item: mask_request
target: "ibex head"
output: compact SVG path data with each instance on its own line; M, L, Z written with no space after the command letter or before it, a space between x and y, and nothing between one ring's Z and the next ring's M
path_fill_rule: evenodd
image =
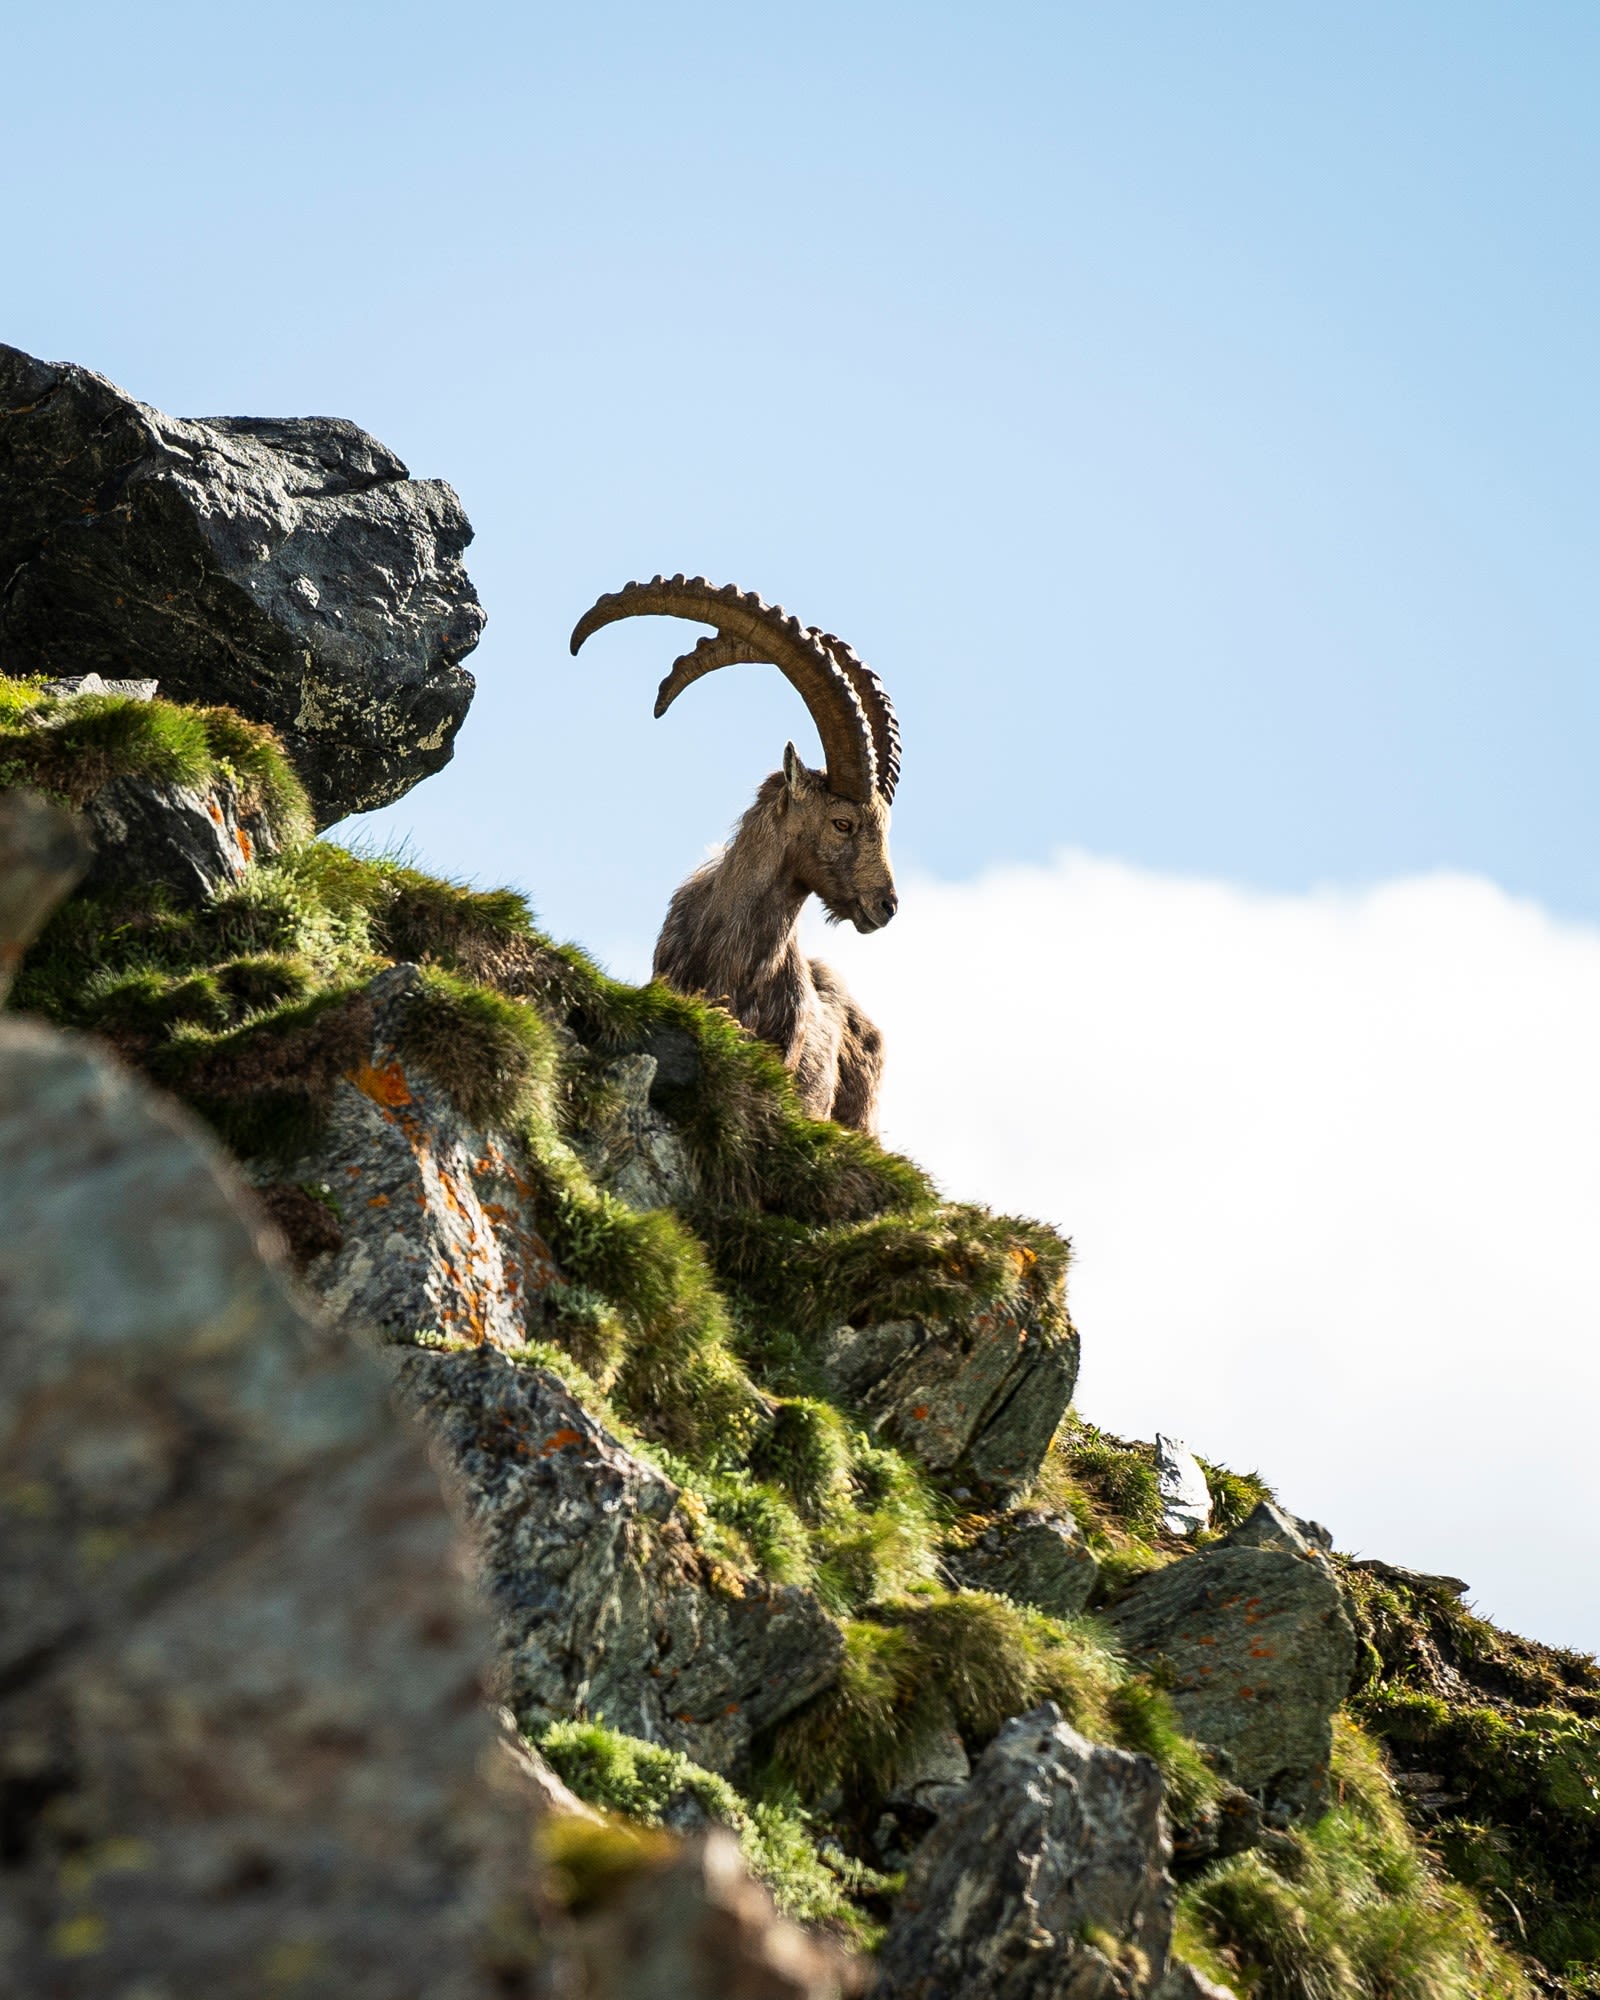
M894 710L876 674L843 642L747 592L680 575L629 585L600 598L576 625L570 642L574 655L594 631L625 616L667 614L709 624L717 629L676 661L659 688L654 714L661 717L682 690L711 671L737 662L776 664L805 700L823 744L827 767L820 773L803 765L792 743L786 747L782 776L769 779L761 796L774 795L786 830L785 861L799 885L818 896L833 921L849 920L863 933L881 928L894 914L898 903L888 856L889 809L899 775L899 734Z

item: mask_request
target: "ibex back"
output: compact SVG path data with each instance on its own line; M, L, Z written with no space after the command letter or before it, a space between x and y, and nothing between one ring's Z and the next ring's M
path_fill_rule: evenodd
M850 920L862 933L880 929L896 913L897 899L888 853L889 810L900 767L895 713L875 674L841 641L736 588L678 576L633 584L600 599L573 630L573 653L598 627L631 615L666 613L710 624L717 630L676 661L658 692L658 717L685 687L714 669L741 661L777 664L805 698L825 748L826 769L810 770L789 743L781 770L764 780L726 849L691 875L674 896L655 948L654 973L681 991L704 994L726 1006L748 1030L780 1049L808 1114L874 1132L883 1059L881 1036L827 965L805 957L798 940L799 915L809 896L817 895L831 921Z

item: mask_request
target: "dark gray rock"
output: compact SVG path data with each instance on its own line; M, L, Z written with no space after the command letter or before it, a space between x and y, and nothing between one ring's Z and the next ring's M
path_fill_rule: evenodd
M1159 1668L1186 1732L1223 1753L1227 1775L1263 1802L1270 1817L1293 1819L1318 1810L1325 1796L1333 1714L1349 1693L1356 1652L1355 1636L1331 1567L1319 1554L1243 1544L1219 1546L1141 1577L1104 1614L1135 1664Z
M349 1339L309 1320L264 1249L248 1195L198 1126L86 1043L25 1021L0 1020L0 1775L8 1850L0 1918L0 1989L17 2000L92 2000L139 1993L247 2000L281 1990L303 2000L473 2000L530 1991L541 1921L526 1861L535 1801L501 1752L480 1692L491 1634L467 1591L449 1511L419 1439L394 1419L381 1373Z
M997 1306L958 1324L933 1325L911 1320L835 1329L818 1356L833 1390L858 1404L876 1429L939 1473L960 1473L1002 1493L1024 1486L1035 1476L1071 1398L1077 1375L1078 1336L1052 1337L1029 1319Z
M326 1125L315 1151L294 1161L253 1170L281 1220L282 1190L320 1206L326 1234L299 1259L306 1282L340 1321L406 1341L422 1334L516 1349L524 1344L529 1315L559 1274L534 1220L526 1163L511 1135L477 1126L458 1111L442 1087L401 1053L406 1009L422 987L418 968L398 965L375 977L368 990L370 1026L363 1049L335 1083Z
M600 1110L571 1141L595 1183L636 1210L685 1206L695 1194L695 1181L686 1148L675 1130L650 1099L658 1065L655 1056L642 1053L621 1056L605 1067Z
M277 831L266 805L243 809L235 784L221 776L203 787L188 787L126 775L103 786L87 803L83 814L96 854L88 878L91 887L162 882L181 901L200 902L241 878L253 862L266 859L279 850Z
M1073 1517L1029 1508L1002 1518L971 1547L948 1556L947 1566L963 1588L995 1592L1058 1617L1071 1617L1085 1609L1098 1576L1099 1565Z
M499 1617L504 1661L502 1695L527 1731L580 1714L603 1720L620 1731L684 1751L695 1762L726 1775L745 1766L753 1738L832 1682L842 1650L840 1629L808 1592L734 1574L703 1557L677 1510L677 1486L608 1435L548 1370L513 1362L491 1346L467 1351L394 1350L401 1395L423 1417L458 1480L464 1511L475 1533L484 1585Z
M1071 1729L1053 1702L1006 1724L979 1761L971 1781L918 1848L880 1957L875 2000L1145 2000L1166 1970L1174 1900L1162 1814L1162 1780L1151 1759L1090 1743Z
M155 675L168 699L226 706L278 729L311 795L319 826L393 800L447 761L474 687L461 661L477 642L484 616L460 560L472 532L455 494L442 482L412 480L400 460L352 423L336 418L179 420L163 416L84 367L46 363L0 344L0 672L129 679Z

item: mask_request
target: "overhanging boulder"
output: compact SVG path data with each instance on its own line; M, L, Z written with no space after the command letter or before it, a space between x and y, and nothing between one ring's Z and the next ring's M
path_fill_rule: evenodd
M441 481L413 480L395 454L343 418L176 420L138 402L98 373L0 348L0 672L73 678L97 672L114 681L156 677L168 699L227 706L277 728L309 791L319 826L393 800L447 762L475 684L461 662L477 642L485 617L460 560L472 531L455 493Z

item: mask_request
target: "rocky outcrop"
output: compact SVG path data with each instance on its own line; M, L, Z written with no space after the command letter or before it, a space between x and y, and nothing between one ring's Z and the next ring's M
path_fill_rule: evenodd
M427 1335L516 1349L524 1344L529 1316L559 1273L535 1224L525 1163L510 1135L467 1119L425 1068L405 1056L406 1015L425 985L418 967L397 965L377 976L354 1006L352 1032L315 1149L288 1163L262 1164L252 1171L291 1244L306 1281L336 1316L353 1328L374 1328L400 1341Z
M964 1794L946 1812L918 1850L880 1957L877 2000L1144 2000L1166 1972L1175 1893L1168 1875L1160 1774L1150 1759L1090 1743L1067 1725L1054 1703L1009 1722L985 1751Z
M479 1688L489 1633L465 1590L451 1522L423 1450L393 1419L380 1374L347 1338L310 1323L266 1261L245 1193L197 1126L87 1046L20 1020L0 1022L0 1214L0 1778L8 1840L0 1987L20 2000L156 1991L245 1999L288 1987L306 2000L531 1993L541 1954L527 1846L532 1804L499 1754Z
M704 1558L676 1514L678 1488L663 1474L625 1450L582 1408L554 1375L484 1348L464 1352L398 1351L395 1363L403 1395L425 1420L458 1477L464 1510L477 1538L485 1586L500 1619L504 1698L527 1729L580 1713L677 1750L715 1772L737 1772L747 1763L752 1739L832 1682L843 1646L839 1629L808 1593L733 1572Z
M309 790L320 825L393 800L447 761L474 687L461 661L477 642L484 616L460 561L472 532L455 494L443 482L414 480L392 452L342 418L176 420L145 406L87 368L43 362L0 344L0 671L74 677L96 672L116 680L155 675L168 698L226 706L278 729Z
M876 1430L911 1452L936 1473L969 1476L976 1485L1007 1492L1034 1478L1070 1400L1077 1376L1077 1336L1050 1337L1026 1317L998 1306L960 1323L939 1325L907 1320L837 1329L824 1344L818 1359L832 1388L864 1409Z
M85 817L96 854L89 876L92 886L162 883L181 901L199 902L243 877L250 865L279 851L277 830L265 801L245 806L235 783L221 776L201 788L134 777L117 778L102 788L85 806Z
M1221 1754L1226 1773L1237 1785L1261 1800L1270 1818L1285 1822L1318 1810L1325 1797L1333 1715L1350 1690L1356 1655L1355 1635L1331 1566L1272 1509L1300 1545L1259 1545L1267 1530L1283 1535L1259 1508L1237 1543L1229 1541L1142 1577L1103 1613L1136 1665L1160 1672L1186 1731Z
M650 1100L658 1069L658 1058L647 1053L636 1053L613 1060L602 1072L598 1106L583 1132L575 1136L574 1145L595 1183L637 1210L683 1206L695 1196L695 1182L686 1147L669 1122Z
M1211 1499L1204 1472L1199 1463L1181 1440L1158 1433L1155 1441L1157 1480L1162 1509L1162 1526L1168 1534L1189 1535L1206 1530L1211 1524Z
M1074 1517L1041 1509L1026 1509L1000 1518L971 1547L952 1552L946 1561L954 1579L965 1588L994 1592L1057 1617L1072 1617L1086 1608L1098 1577L1099 1565Z

